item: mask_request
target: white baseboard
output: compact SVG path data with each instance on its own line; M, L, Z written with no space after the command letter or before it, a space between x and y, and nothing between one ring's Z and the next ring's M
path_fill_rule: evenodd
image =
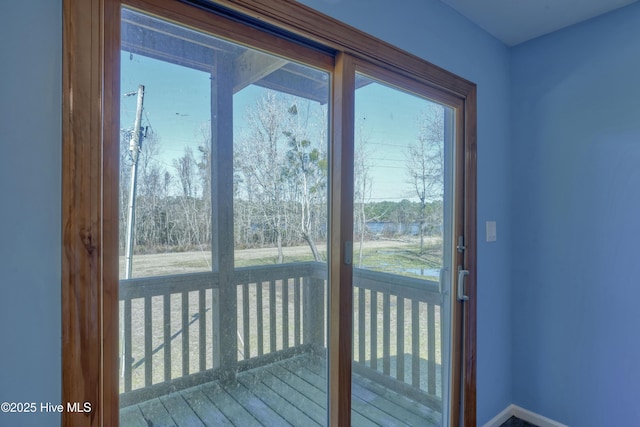
M513 415L513 409L516 405L511 404L492 419L483 425L483 427L499 427Z
M483 426L484 427L498 427L506 421L512 416L515 416L520 419L541 427L569 427L565 425L525 409L513 404L511 404Z

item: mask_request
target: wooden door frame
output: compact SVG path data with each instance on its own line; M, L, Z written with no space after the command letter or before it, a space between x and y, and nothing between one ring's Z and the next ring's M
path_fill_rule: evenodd
M91 406L91 413L62 412L62 426L109 426L118 424L118 270L117 257L104 255L118 253L118 193L107 186L118 179L119 144L106 144L118 138L119 129L109 124L118 122L116 109L106 110L105 106L114 106L119 98L119 80L112 79L119 68L119 55L115 55L113 46L119 45L119 28L112 22L119 22L119 2L115 0L63 0L63 93L62 158L62 402L88 402ZM102 83L110 78L114 84L106 86Z
M112 124L118 122L119 78L120 0L63 0L63 51L62 244L62 402L90 402L91 413L62 413L62 426L117 426L119 416L118 393L118 257L112 255L118 253L118 199L117 182L119 154L119 130ZM463 321L467 332L464 339L469 352L464 357L465 377L463 382L465 426L475 425L476 413L476 139L476 85L417 57L292 0L216 0L218 5L228 11L250 17L259 23L278 28L338 52L337 67L349 68L349 63L340 63L346 54L424 83L463 100L464 139L465 155L462 173L466 194L464 206L466 245L463 264L471 273L467 280L467 292L470 297ZM344 326L336 337L337 352L330 359L330 391L350 390L350 334ZM342 401L351 397L343 396L330 402L330 425L346 425L350 417L350 407ZM350 305L350 281L348 286L337 284L332 295L338 308ZM351 196L345 186L332 206L332 215L340 216ZM343 145L337 138L345 138L345 128L341 134L334 128L332 144ZM342 249L334 239L332 253L341 253ZM343 269L333 273L335 277L346 277L348 272ZM349 89L346 81L341 90L334 90L334 97ZM349 111L338 111L334 117L348 117ZM352 315L350 310L340 311L349 321ZM145 0L149 3L161 3L165 0ZM344 238L348 227L338 233Z

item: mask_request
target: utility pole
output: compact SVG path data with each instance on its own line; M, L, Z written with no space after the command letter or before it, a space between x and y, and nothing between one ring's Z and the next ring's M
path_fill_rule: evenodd
M144 92L144 85L139 85L138 91L126 94L128 96L137 94L137 105L136 114L133 132L131 137L129 150L130 150L132 161L130 193L128 207L128 212L126 246L125 263L126 261L125 279L130 279L132 270L132 259L134 239L135 209L137 178L138 160L142 142L142 133L141 122L143 106Z

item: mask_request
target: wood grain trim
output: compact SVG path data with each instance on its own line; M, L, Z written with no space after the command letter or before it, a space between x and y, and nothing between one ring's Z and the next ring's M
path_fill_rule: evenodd
M104 10L104 47L103 82L103 117L102 126L103 144L102 195L103 261L102 305L103 325L102 337L103 347L103 426L117 426L119 422L119 384L120 378L119 349L119 202L120 120L120 102L121 98L120 77L120 25L121 9L119 0L106 0Z
M418 76L428 76L431 82L444 90L464 96L470 91L474 84L418 57L366 33L319 12L294 0L214 0L215 3L255 19L286 30L337 51L347 53L357 58L365 59L375 64L407 75Z
M465 146L465 107L464 103L454 112L455 120L455 176L454 181L455 189L453 234L456 238L464 234L465 207L465 158L464 154ZM451 306L452 355L451 356L452 370L451 393L451 405L459 405L463 392L462 388L463 362L462 354L463 342L464 308L463 303L452 297ZM458 407L450 411L450 426L459 426L463 415ZM452 250L453 268L464 265L464 256L457 251L454 243ZM457 275L454 274L452 282L454 290L457 283Z
M476 367L477 345L477 213L477 94L475 85L467 95L465 103L465 124L464 128L465 136L465 209L464 234L467 238L464 262L465 269L469 270L470 274L467 279L467 293L469 297L466 307L464 320L465 332L464 340L466 349L463 385L465 401L464 406L464 414L465 426L476 426Z
M105 262L104 254L114 253L117 260L117 227L117 196L103 191L103 182L113 179L104 164L114 161L113 152L104 152L105 127L112 138L118 127L108 126L114 118L113 111L104 111L105 99L114 95L103 87L105 60L112 61L113 55L105 55L104 42L106 29L103 23L119 18L118 3L111 0L63 0L63 85L62 162L62 242L63 246L62 271L62 403L87 402L91 404L91 412L82 413L62 412L62 426L90 426L117 425L118 409L117 380L117 264ZM114 32L110 30L106 33L112 38Z
M457 94L446 91L436 85L430 80L428 75L418 76L399 73L395 70L388 68L381 67L369 61L363 60L356 60L356 71L372 78L379 80L384 84L393 86L403 92L409 92L421 97L426 98L457 109L463 106L465 95Z
M333 56L323 52L315 51L260 30L189 5L178 1L154 0L126 0L122 2L127 6L162 18L187 27L256 49L260 49L269 53L298 61L328 71L333 69L334 61Z
M344 243L353 239L353 201L354 111L355 71L353 59L347 54L339 53L337 57L332 90L332 136L330 154L330 196L329 225L330 229L329 256L329 296L330 300L329 309L329 426L351 426L352 333L353 311L353 266L344 262L346 249Z
M62 327L62 396L64 402L91 402L92 413L62 414L63 426L117 425L118 413L117 372L117 192L113 187L117 166L116 144L105 140L117 137L118 81L119 2L115 0L64 0L63 158L62 289L63 310ZM331 257L338 257L330 274L335 278L331 296L330 390L333 394L329 403L331 425L349 425L351 393L351 335L352 309L351 268L343 264L344 250L342 242L352 239L351 198L353 148L349 141L353 133L352 92L353 56L406 76L429 82L435 87L465 99L465 185L468 196L465 204L466 236L476 236L476 90L475 85L421 59L291 0L217 0L220 4L338 50L335 75L334 106L343 105L333 111L334 123L334 165L347 165L332 169L332 183L336 196L332 199L331 214L334 221L339 218L331 245ZM475 425L476 257L475 239L469 239L469 248L465 256L465 265L471 272L468 289L471 299L464 321L469 333L464 338L470 351L465 360L465 425ZM131 0L130 4L156 7L178 4L159 0ZM259 43L261 37L249 36L247 43ZM183 8L173 17L181 20ZM323 69L329 64L321 59Z
M454 236L464 235L466 249L462 255L453 248L454 266L462 266L471 273L466 279L466 290L469 300L463 303L456 300L452 302L452 342L465 352L463 356L458 350L452 356L452 363L455 368L452 372L452 406L458 403L462 394L464 413L452 409L450 420L452 426L460 425L460 419L464 420L463 425L469 427L476 425L476 377L477 333L476 329L477 299L477 228L476 224L477 204L477 106L476 90L475 85L466 96L463 104L455 112L456 128L456 150L461 151L463 155L456 155L456 205L462 208L455 213Z
M95 139L102 140L99 134L101 119L101 88L97 84L91 70L101 68L101 41L102 3L98 1L79 1L65 0L63 4L63 50L63 90L62 217L63 223L62 298L62 399L66 402L90 402L93 410L90 414L62 413L62 424L66 426L98 426L102 417L101 334L102 325L100 284L102 276L101 266L100 187L100 145L90 143Z

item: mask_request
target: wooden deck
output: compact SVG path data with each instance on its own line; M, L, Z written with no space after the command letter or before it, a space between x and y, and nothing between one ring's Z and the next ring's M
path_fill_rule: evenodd
M138 427L179 426L311 426L326 425L326 415L325 372L320 359L304 355L238 374L236 382L225 384L214 382L190 388L121 409L120 425ZM352 405L352 426L432 426L441 425L441 415L424 404L392 392L364 377L355 376Z

